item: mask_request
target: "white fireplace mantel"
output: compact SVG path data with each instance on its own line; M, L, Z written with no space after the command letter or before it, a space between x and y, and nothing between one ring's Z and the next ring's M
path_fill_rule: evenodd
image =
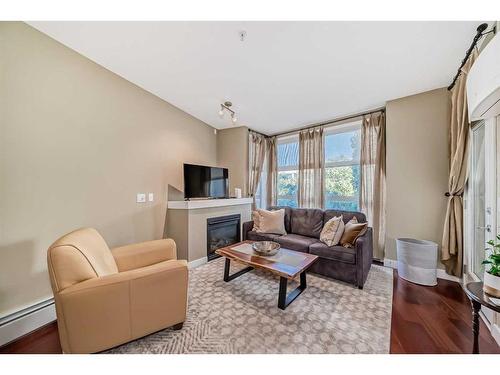
M230 198L226 199L205 199L201 200L179 201L168 201L168 209L180 209L184 210L197 209L209 208L218 207L233 206L237 205L250 204L252 203L252 198Z

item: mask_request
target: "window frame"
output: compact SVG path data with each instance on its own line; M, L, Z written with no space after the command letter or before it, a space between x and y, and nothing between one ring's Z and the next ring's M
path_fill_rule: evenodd
M336 125L334 125L324 129L324 138L323 136L325 158L324 171L329 168L344 167L352 167L357 166L361 168L361 154L357 160L342 161L336 162L331 161L327 162L326 159L326 141L328 136L339 134L346 133L358 130L361 132L362 121L360 118L359 120L351 121L347 123ZM326 184L326 173L324 173L323 182L324 195L323 202L323 208L327 210L327 194L325 186ZM357 202L359 211L361 204L361 195L359 191L358 196L353 199L343 199L338 201L349 202ZM346 196L341 198L347 198Z

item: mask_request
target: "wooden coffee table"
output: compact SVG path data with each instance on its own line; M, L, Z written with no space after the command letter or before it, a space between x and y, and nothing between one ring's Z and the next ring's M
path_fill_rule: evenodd
M224 275L223 280L228 282L255 268L259 268L280 276L278 300L278 307L283 310L305 290L307 286L306 279L306 271L318 258L318 256L306 253L299 252L281 248L277 255L271 256L261 256L254 253L251 246L254 241L247 240L222 248L215 250L217 254L225 257ZM300 285L287 295L287 282L300 274ZM235 273L230 275L230 260L247 265L247 267Z

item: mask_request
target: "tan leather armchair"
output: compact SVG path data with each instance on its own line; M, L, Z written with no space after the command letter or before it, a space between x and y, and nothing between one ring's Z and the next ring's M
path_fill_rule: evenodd
M186 318L187 302L188 274L187 263L183 260L176 260L176 246L174 241L170 239L159 240L124 246L110 250L104 240L96 230L91 228L83 228L70 233L57 240L48 250L48 267L55 300L59 334L62 348L64 353L91 353L105 350L171 326L179 330Z

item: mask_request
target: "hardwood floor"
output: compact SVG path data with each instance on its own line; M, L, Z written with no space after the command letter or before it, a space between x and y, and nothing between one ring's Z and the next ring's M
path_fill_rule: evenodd
M4 346L0 347L0 354L61 354L62 351L58 334L57 324L55 321L42 327L37 330L22 337Z
M420 354L426 353L430 354L449 353L472 353L472 328L471 305L460 285L454 282L438 279L438 285L434 287L428 287L416 285L397 277L397 271L394 271L394 287L391 332L391 353ZM480 353L500 353L500 349L481 319L480 328Z
M472 348L471 308L469 301L458 283L439 279L437 287L425 287L410 283L398 277L395 270L394 277L394 288L391 333L391 353L417 354L422 353L470 353ZM34 332L23 337L14 342L0 348L0 353L17 353L44 354L61 353L56 322L47 325ZM480 335L480 353L500 353L500 349L481 320Z

